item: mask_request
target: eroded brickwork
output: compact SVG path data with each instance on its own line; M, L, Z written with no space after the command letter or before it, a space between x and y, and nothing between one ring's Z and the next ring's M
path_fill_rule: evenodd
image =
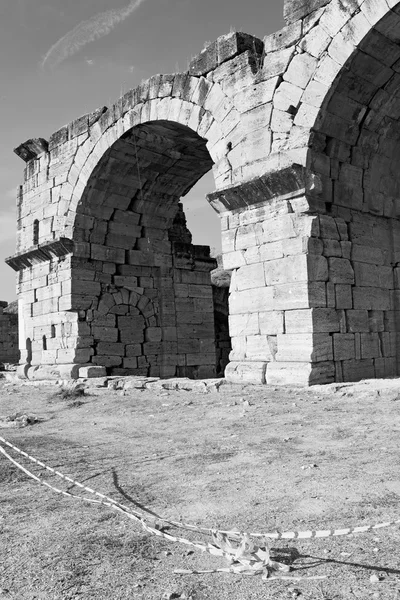
M220 37L191 62L188 73L156 76L123 96L114 106L83 116L46 139L29 140L15 151L28 163L18 202L18 253L7 261L19 274L20 333L23 370L30 376L40 376L46 363L54 375L109 371L201 377L215 372L216 356L214 306L210 272L215 266L206 248L193 246L178 202L202 175L212 168L216 185L207 198L221 217L223 265L232 272L229 301L229 331L233 346L225 376L234 381L309 384L393 375L399 372L398 330L399 300L399 172L396 159L400 148L400 3L394 0L285 0L286 28L261 40L239 32Z

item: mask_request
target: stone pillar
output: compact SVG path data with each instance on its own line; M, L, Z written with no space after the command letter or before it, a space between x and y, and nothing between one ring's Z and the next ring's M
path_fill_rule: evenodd
M232 350L226 376L229 380L276 384L289 383L307 384L333 382L335 373L333 358L333 333L341 330L337 312L327 305L328 259L323 254L324 245L321 239L321 216L305 212L313 198L306 179L313 177L298 165L209 196L209 201L223 211L222 228L223 260L224 268L233 270L230 289L229 320ZM240 206L240 199L246 199L246 208ZM266 199L260 203L262 193Z

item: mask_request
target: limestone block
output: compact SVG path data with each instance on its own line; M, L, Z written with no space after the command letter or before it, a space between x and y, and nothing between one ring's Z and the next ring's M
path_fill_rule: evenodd
M285 81L287 81L303 89L305 89L313 74L318 63L317 59L306 52L304 52L293 57L286 72L283 77Z
M353 263L355 278L355 283L357 286L361 286L380 287L380 272L379 274L380 267L371 264L354 262Z
M254 262L259 262L259 255L253 262L247 258L247 251L245 256L244 250L239 250L237 251L224 253L222 258L223 260L223 265L225 270L229 270L237 268L243 266L247 263ZM255 248L255 250L258 255L258 248Z
M34 366L26 368L25 366L23 369L28 379L33 380L45 380L68 379L77 379L79 372L79 365L71 364L58 364L60 365L44 366Z
M348 331L351 332L370 332L369 326L368 315L368 310L347 310L346 315Z
M230 309L230 314L234 315L237 314L243 314L273 310L274 292L273 287L261 287L254 289L250 292L246 290L242 291L233 291L230 295L229 303Z
M259 312L258 316L259 328L259 332L263 335L275 335L279 333L284 333L284 312L276 310L274 311ZM247 334L253 333L252 331L248 331Z
M229 332L232 337L241 336L251 335L255 335L260 333L259 319L259 314L257 312L249 314L229 314ZM264 331L261 333L275 333L272 331ZM268 313L259 313L262 314L270 314Z
M248 265L241 267L236 271L235 284L236 290L245 290L250 289L259 288L265 285L264 269L264 265L261 263L255 263L257 264Z
M374 358L375 378L381 378L394 377L398 375L398 370L395 358Z
M337 240L324 240L323 243L323 255L327 257L337 257L341 258L342 256L342 248L340 242Z
M91 258L95 260L125 264L125 253L124 249L111 247L95 244L91 244Z
M383 253L381 249L373 247L370 245L360 245L353 242L351 256L352 261L362 262L377 265L383 265L385 262L385 258Z
M98 355L121 356L123 356L125 352L125 345L122 343L103 342L99 342L96 346L96 352Z
M277 51L267 55L264 60L264 64L260 72L257 74L260 81L264 81L283 74L286 70L289 63L294 53L294 48L290 47L289 48Z
M352 309L353 307L352 293L352 289L351 285L341 284L336 284L335 287L335 305L337 309Z
M384 17L389 10L386 0L365 0L361 5L361 10L370 24L370 25L374 25L383 17Z
M126 347L126 356L129 357L134 357L141 356L142 354L142 348L141 344L127 344Z
M61 349L63 348L57 350L57 356L56 363L60 364L75 363L88 363L90 360L93 353L93 348L73 349L75 348L67 349Z
M371 359L365 359L363 360L347 360L343 361L342 365L343 373L343 377L344 381L358 381L362 379L374 378L375 376L374 361Z
M316 58L319 58L327 48L332 39L330 35L325 31L320 28L315 28L310 30L307 34L303 36L299 44L301 49L306 52L310 55Z
M333 336L333 352L335 361L350 360L355 359L355 338L354 334L346 333L343 334L339 333L335 333Z
M123 361L122 355L118 356L98 355L97 356L93 356L91 360L93 364L106 367L115 367L121 365Z
M273 361L277 350L277 341L276 336L262 335L247 335L246 344L246 358L256 361Z
M291 310L285 312L285 333L317 333L338 332L340 327L338 311L331 308L315 308L313 309Z
M87 365L89 366L81 366L79 367L78 376L80 378L88 378L101 377L105 377L107 374L105 367L99 366Z
M241 362L235 361L228 364L225 370L225 379L230 382L235 383L242 383L265 384L266 382L265 376L266 370L266 362Z
M354 284L354 273L353 269L349 260L335 257L330 257L332 258L328 258L329 270L329 280L334 283L343 284Z
M361 333L361 356L363 359L372 358L378 358L382 357L381 347L380 340L378 333Z
M100 340L105 342L109 341L110 342L118 342L118 329L109 327L104 327L92 326L92 334L96 340Z
M355 309L380 310L390 310L391 306L390 294L389 291L381 288L371 287L355 287L353 290L353 305Z
M320 362L316 363L304 362L271 362L267 364L266 379L268 385L283 385L292 384L305 386L332 383L335 375L333 362Z
M275 285L273 289L273 299L272 308L276 310L284 310L319 307L326 307L326 288L324 282L293 282L288 284Z
M281 111L276 108L275 107L272 113L271 124L271 128L273 132L282 133L290 131L293 125L293 117L291 113Z
M260 106L271 102L274 96L275 90L279 80L279 77L273 77L266 81L262 81L253 85L249 88L248 87L234 95L233 100L235 106L239 112L245 112Z
M369 329L370 332L382 332L385 330L384 319L384 312L377 310L371 310L373 311L368 311L368 315Z
M303 333L301 334L278 334L277 338L278 346L278 351L275 358L279 362L306 362L308 361L317 362L333 360L332 336L322 333L313 334L309 333Z
M300 21L291 24L283 28L277 32L269 35L264 38L264 52L267 54L292 45L300 39L302 31L302 25Z
M328 267L326 258L318 255L302 255L293 256L264 263L265 281L267 285L271 285L302 281L326 281L328 278Z

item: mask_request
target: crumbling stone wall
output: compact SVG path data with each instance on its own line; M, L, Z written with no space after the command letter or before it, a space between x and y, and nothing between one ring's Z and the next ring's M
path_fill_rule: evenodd
M145 369L165 375L206 372L215 362L214 326L209 256L174 235L180 198L212 167L216 187L207 197L221 217L224 268L232 271L229 302L229 322L232 350L225 375L232 381L279 383L320 383L398 374L398 310L399 171L396 164L399 145L400 2L381 0L285 0L286 28L261 40L238 32L219 38L191 62L188 73L156 76L121 98L114 106L84 116L45 139L30 140L15 150L28 163L18 202L18 253L7 261L19 274L20 338L26 341L21 356L29 376L36 376L46 362L56 374L76 375L88 368Z
M8 363L15 364L19 361L18 338L18 315L15 310L14 306L4 301L0 301L0 363Z

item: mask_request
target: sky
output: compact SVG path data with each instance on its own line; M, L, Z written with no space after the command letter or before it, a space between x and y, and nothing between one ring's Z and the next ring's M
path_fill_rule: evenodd
M74 119L101 106L110 106L125 92L155 74L186 71L191 58L200 52L205 44L234 29L254 35L261 38L283 27L283 0L170 0L48 0L0 0L0 195L0 300L11 301L16 298L14 271L4 263L5 258L15 253L16 221L16 189L23 181L24 162L13 153L13 148L30 138L39 137L49 138L50 134ZM194 243L207 244L218 250L220 246L219 217L207 203L205 195L215 189L212 174L206 174L185 199L184 206Z

